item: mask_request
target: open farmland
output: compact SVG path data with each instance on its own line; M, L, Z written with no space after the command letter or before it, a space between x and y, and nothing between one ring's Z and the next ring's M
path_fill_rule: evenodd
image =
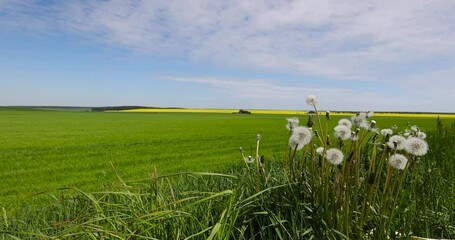
M160 173L167 173L185 171L222 171L233 164L242 163L238 149L241 145L248 154L250 146L254 146L257 132L262 134L261 153L268 157L274 156L281 159L287 144L288 133L285 128L286 118L295 115L238 115L214 113L161 113L157 114L135 113L105 113L50 111L26 109L0 108L0 115L0 180L0 206L9 207L37 201L38 197L28 198L33 193L65 186L73 186L89 191L99 190L117 178L110 164L112 162L120 176L127 180L131 180L148 177L155 165ZM395 124L402 129L409 123L418 125L424 130L434 128L436 124L435 117L418 118L414 117L405 117L395 118L378 116L373 118L378 122L378 128L387 128ZM327 123L323 122L328 128L333 127L341 116L335 116ZM455 118L443 118L444 123L455 122ZM306 121L306 116L300 116L303 125Z
M0 198L3 214L0 218L0 237L10 237L56 239L80 237L108 238L115 237L121 239L151 237L161 239L202 236L206 239L216 235L223 240L238 235L251 240L258 234L265 239L274 239L284 234L291 239L300 239L304 237L338 239L339 235L355 238L365 235L380 239L389 234L396 235L394 228L399 228L406 236L455 237L453 199L453 132L455 119L446 116L438 126L435 116L429 117L403 116L397 117L373 116L379 128L397 126L396 133L416 124L427 133L430 149L428 157L414 158L416 165L408 167L411 174L401 190L387 191L388 187L396 188L396 184L389 185L388 179L392 175L395 183L404 179L404 172L388 168L387 177L369 171L366 164L380 168L388 150L380 152L382 145L374 144L374 132L360 130L366 151L354 148L359 161L351 160L352 153L340 167L332 166L313 157L308 163L292 159L315 156L313 146L327 142L316 139L296 155L287 150L289 133L284 126L289 115L260 114L242 115L215 113L124 113L74 112L1 108L0 132L3 144L0 148L1 171ZM244 164L237 149L241 145L248 155L255 144L258 131L262 134L260 153L266 156L263 166ZM351 176L357 179L341 178L352 191L343 191L344 198L334 197L341 193L332 178L349 169L358 172ZM342 115L336 115L316 123L315 127L324 133L330 133ZM372 220L379 227L367 232ZM305 124L309 117L300 115L301 126ZM351 217L353 213L362 211L362 218ZM395 206L406 207L407 211L395 211ZM372 193L372 211L367 209ZM192 174L164 174L162 173L193 172ZM54 189L50 194L33 194ZM360 179L374 179L373 185ZM228 173L227 174L201 173L196 171ZM320 161L321 165L315 172L316 161ZM376 157L382 155L381 162L375 161ZM299 131L296 127L290 139ZM159 173L152 172L155 165ZM314 134L307 129L309 137ZM334 219L344 222L339 224ZM241 164L232 169L227 168Z

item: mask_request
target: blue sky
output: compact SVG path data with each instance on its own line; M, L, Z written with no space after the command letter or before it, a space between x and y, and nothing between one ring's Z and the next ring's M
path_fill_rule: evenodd
M305 100L307 95L314 94L318 96L321 109L338 110L413 111L455 112L455 2L443 0L361 1L354 0L338 1L327 0L313 1L244 1L240 0L224 1L203 0L181 1L74 1L0 0L0 105L43 105L76 106L136 105L164 107L294 109L308 109Z

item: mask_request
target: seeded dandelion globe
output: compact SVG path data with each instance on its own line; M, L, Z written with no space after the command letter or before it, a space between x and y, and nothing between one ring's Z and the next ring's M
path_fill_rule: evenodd
M319 155L322 155L324 150L324 148L323 147L319 147L316 149L316 153Z
M417 137L423 140L424 139L425 139L427 135L423 132L418 132Z
M404 136L397 135L393 135L395 136L390 137L388 142L387 143L387 144L390 148L395 149L395 145L394 142L396 142L396 150L403 150L405 147L406 138L402 137Z
M307 144L311 141L312 135L312 134L311 130L305 127L304 127L301 126L294 129L289 139L289 145L291 149L295 149L300 150Z
M370 126L364 114L360 114L356 116L353 116L351 119L353 124L358 128L370 129L369 128Z
M254 158L251 156L247 156L249 157L245 157L244 159L246 163L253 163L254 162Z
M335 148L331 148L326 151L326 158L331 164L338 165L342 163L344 156L341 150Z
M390 166L396 169L400 170L404 170L407 164L408 160L404 155L400 154L395 154L390 157L389 162Z
M383 129L382 128L381 133L383 136L389 135L390 137L393 133L393 130L391 129Z
M315 107L317 104L317 97L314 95L308 95L306 100L308 105Z
M291 131L297 127L298 127L299 123L299 119L295 117L291 118L287 118L287 122L288 122L286 126L287 129Z
M405 143L405 150L410 154L416 156L422 156L426 154L428 150L428 146L427 142L419 138L415 137L410 137L412 138L408 138Z
M339 125L334 128L334 133L335 137L342 140L346 140L351 138L351 129L344 125Z
M347 119L341 119L338 121L338 125L340 125L347 126L350 130L352 126L352 125L351 121Z

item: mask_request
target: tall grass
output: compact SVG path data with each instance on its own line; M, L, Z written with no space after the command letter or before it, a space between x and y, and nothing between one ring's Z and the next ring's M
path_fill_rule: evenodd
M14 212L3 211L0 221L0 236L4 239L60 239L64 238L77 239L398 239L413 236L440 238L455 238L454 176L455 136L455 125L447 126L439 124L436 130L426 134L431 148L426 156L412 158L404 171L393 169L386 163L395 150L382 145L386 140L367 130L358 130L358 141L349 140L343 144L329 134L329 120L322 116L312 128L318 130L318 136L300 150L288 148L285 154L278 154L274 157L262 155L260 135L256 139L257 144L251 157L254 161L233 166L226 174L208 173L183 173L163 175L157 170L150 172L149 176L141 180L125 181L118 172L117 186L105 191L87 193L74 188L63 188L44 193L55 199L42 208L32 207ZM326 160L327 148L336 147L347 153L341 165L332 165ZM323 146L326 150L319 155L315 152L317 146Z

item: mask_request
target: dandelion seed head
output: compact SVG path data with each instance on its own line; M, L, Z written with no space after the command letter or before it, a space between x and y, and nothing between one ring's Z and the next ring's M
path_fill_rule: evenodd
M324 149L323 147L319 147L316 149L316 153L320 155L324 154L323 153Z
M247 156L249 157L245 157L244 159L246 163L252 163L256 160L251 156Z
M381 132L382 135L385 136L390 135L390 137L393 133L393 130L391 129L382 129Z
M422 132L418 132L417 137L421 139L425 139L427 135L425 134L427 133Z
M340 150L336 148L331 148L326 151L326 158L331 164L338 165L342 163L344 156L341 150Z
M370 128L373 129L376 125L376 121L374 120L373 119L370 123Z
M418 132L419 129L418 129L417 125L413 125L412 127L411 125L411 131L414 132Z
M411 137L406 140L404 146L405 144L405 150L410 154L416 156L422 156L426 154L428 150L428 145L426 141L422 139L415 137Z
M338 125L342 125L346 126L350 129L352 128L352 124L350 120L346 119L341 119L338 121Z
M306 100L308 105L315 107L317 104L318 103L317 98L315 95L308 95Z
M351 118L352 122L356 127L360 128L364 128L369 129L369 125L367 120L366 119L364 115L359 114L359 115L354 116Z
M395 135L390 137L388 142L387 143L387 144L390 148L395 149L395 145L394 142L396 142L396 150L403 150L405 147L406 138L402 137L404 136L397 135Z
M394 154L390 157L389 162L390 166L396 169L400 170L404 170L407 164L408 160L404 155L400 154Z
M258 133L256 139L257 141L261 141L262 137L260 133Z
M373 111L367 111L366 114L367 119L368 118L373 117L374 113Z
M358 136L357 132L353 131L351 133L351 140L354 141L358 141Z
M344 125L339 125L334 128L334 133L335 137L342 140L346 140L351 138L351 129Z
M291 131L297 127L298 127L299 123L299 119L295 117L291 117L293 118L287 118L287 123L286 128Z
M300 150L307 144L311 141L312 135L312 134L311 130L305 127L304 127L301 126L294 129L289 139L289 144L290 148Z

